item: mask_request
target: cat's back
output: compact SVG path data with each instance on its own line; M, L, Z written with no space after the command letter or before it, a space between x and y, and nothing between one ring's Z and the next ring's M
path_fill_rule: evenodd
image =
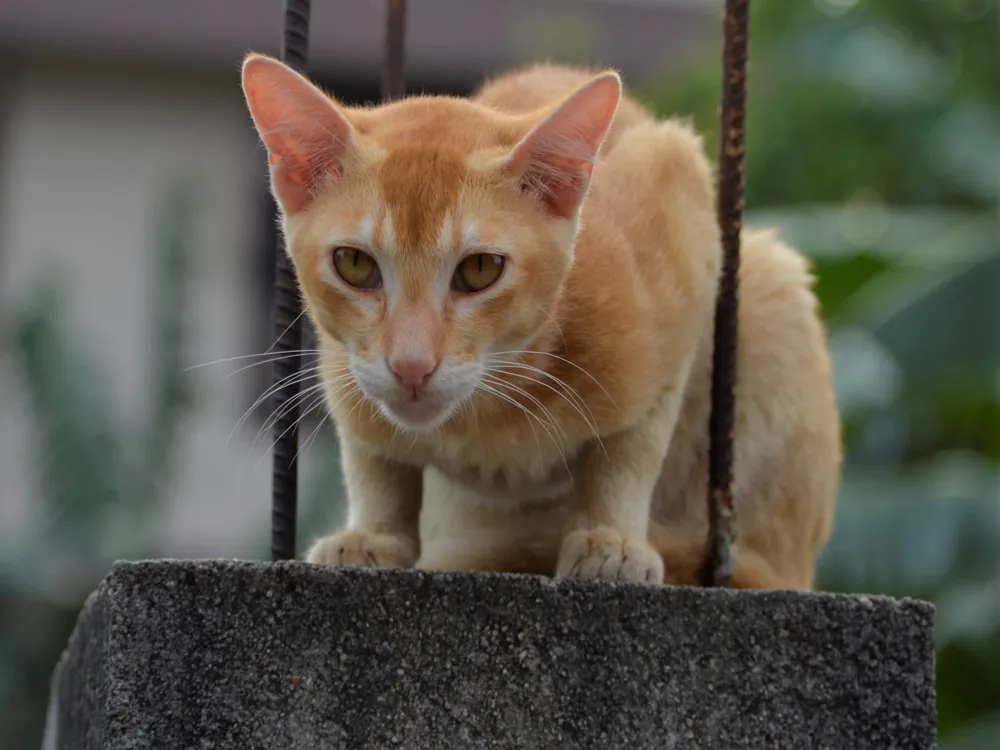
M734 434L734 493L738 507L737 532L743 550L765 555L776 573L796 587L808 588L812 581L814 556L830 534L842 455L840 428L830 361L807 257L782 241L775 230L746 230L742 233L737 338L737 395ZM707 326L654 497L653 512L656 533L703 540L707 531L706 499L709 473L709 438L707 429L711 405L713 328Z
M770 422L777 421L788 425L839 426L832 383L832 369L818 301L814 291L814 278L807 257L784 242L773 228L743 231L741 246L738 370L746 392L754 395L749 408L761 411L761 418ZM840 442L835 430L828 435L833 442Z
M557 65L545 63L515 70L487 81L470 97L474 101L505 113L522 114L538 110L562 99L575 91L603 71L589 68ZM603 148L605 152L615 144L623 130L636 124L653 121L653 115L633 98L625 94L619 103L612 126L605 140Z
M591 189L583 209L575 256L558 317L572 357L608 390L620 410L616 416L624 426L648 410L665 388L682 388L687 363L712 320L717 275L721 257L718 226L715 219L711 169L698 136L682 123L649 121L624 130L615 148L600 158L594 169Z

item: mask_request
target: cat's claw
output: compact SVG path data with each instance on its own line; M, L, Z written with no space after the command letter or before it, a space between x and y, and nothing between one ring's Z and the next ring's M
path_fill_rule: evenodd
M408 568L413 566L417 557L416 545L410 540L402 536L372 533L361 530L344 530L317 540L308 551L306 558L309 563L325 565L345 565L365 567L387 567Z
M664 579L664 568L662 558L645 540L626 537L613 529L600 528L591 530L572 532L563 540L558 558L556 575L560 576L646 583L662 583Z

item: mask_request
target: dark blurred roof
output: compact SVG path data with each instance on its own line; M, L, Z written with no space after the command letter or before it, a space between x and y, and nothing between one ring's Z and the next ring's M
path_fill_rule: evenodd
M715 42L718 0L410 0L407 23L407 70L410 77L455 80L478 79L483 73L545 56L558 60L613 65L635 79L670 68L670 62L697 45ZM277 53L284 0L1 0L0 5L0 52L96 56L108 59L235 67L246 50ZM380 67L385 0L312 0L311 72L327 76L373 75Z

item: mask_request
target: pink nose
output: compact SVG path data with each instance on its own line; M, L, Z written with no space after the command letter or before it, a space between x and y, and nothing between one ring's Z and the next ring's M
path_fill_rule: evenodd
M439 361L434 361L430 359L422 359L403 358L399 359L387 359L388 366L400 384L411 390L416 390L424 386L437 368Z

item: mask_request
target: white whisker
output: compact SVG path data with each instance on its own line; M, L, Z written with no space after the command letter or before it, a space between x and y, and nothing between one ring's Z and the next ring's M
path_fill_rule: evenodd
M315 397L310 403L302 412L299 417L280 434L274 440L258 462L257 467L259 468L260 463L266 455L272 451L277 444L288 432L294 428L311 413L321 407L326 399L327 393L324 391ZM346 385L342 385L334 392L338 394L346 388L348 392L340 397L337 402L333 405L334 407L347 395L358 388L350 382ZM324 418L320 423L321 424L332 411L332 406ZM296 458L304 445L297 450L293 460ZM321 387L329 384L329 382L317 384ZM307 389L307 392L314 391L316 387Z
M285 388L302 382L311 378L319 368L308 368L307 370L296 372L282 379L265 390L243 414L236 423L227 438L226 445L230 442L233 436L259 406L266 402L271 395Z
M246 370L251 368L287 360L296 357L300 357L305 356L300 352L295 352L277 355L273 355L266 360L245 365L230 373L225 377L228 379Z
M577 413L585 423L595 439L606 454L606 450L601 439L594 415L580 395L559 378L545 371L523 363L508 363L501 366L488 366L487 373L502 373L508 376L527 380L551 391L567 402ZM559 389L534 377L516 372L512 372L510 368L523 369L543 375L550 378L558 385L565 389L565 391Z
M327 409L326 412L313 431L306 439L299 448L293 458L293 463L300 453L304 453L310 444L314 441L320 430L332 414L331 409ZM357 386L351 383L351 388L356 390Z
M317 391L320 392L318 398L322 399L324 395L323 391L325 383L320 382L295 394L271 413L258 430L251 444L251 449L255 447L262 436L275 427L282 418L301 406L303 401L317 396Z
M294 350L286 352L276 353L267 352L250 354L224 358L208 362L202 363L185 368L185 372L210 366L253 358L267 358L313 354L320 354L319 350L304 349L302 350ZM273 361L269 358L268 361Z
M541 375L549 379L564 390L559 392L564 398L571 399L574 404L588 411L591 419L595 417L580 394L564 381L553 374L528 364L522 361L513 362L505 360L501 360L499 365L491 364L491 360L487 360L487 370L501 372L513 375L509 368L524 370ZM542 385L546 384L534 378L528 378ZM516 376L524 378L524 374Z
M542 410L548 419L548 423L544 422L539 416L513 399L511 400L526 414L535 418L543 428L555 446L566 469L567 473L572 473L566 455L566 450L568 446L568 439L549 410L539 401L522 389L508 382L487 375L483 378L490 378L492 388L497 389L501 386L509 389L528 398ZM550 428L557 432L562 441L557 440ZM501 395L500 390L495 390L496 394Z
M564 363L574 368L590 379L598 386L616 409L618 408L610 394L606 389L596 378L583 368L566 358L549 352L539 351L517 350L494 352L492 356L510 355L514 356L533 355L548 356Z
M318 423L316 427L312 432L301 444L293 457L292 462L294 463L300 454L305 454L309 445L316 437L320 430L326 422L329 417L329 412L327 412Z
M305 307L303 309L279 335L266 351L268 352L272 351L277 344L288 332L303 316L306 311Z
M316 366L292 373L266 389L244 413L231 431L226 443L228 445L236 431L241 427L254 411L270 397L286 387L307 381L315 375L326 374L337 374L349 370L345 367Z
M287 433L297 427L301 421L307 417L312 411L322 404L325 395L321 394L310 403L309 407L304 410L294 422L290 425L279 435L275 438L267 450L263 452L255 468L256 471L266 456L273 451L275 447ZM295 455L298 456L298 449Z
M516 385L490 375L488 373L484 375L484 380L488 380L492 386L499 388L502 387L526 398L539 409L543 413L552 429L557 432L562 441L555 443L562 450L568 447L569 443L566 435L549 409L538 399L522 388Z
M482 390L484 395L494 395L511 404L516 408L537 420L538 418L527 410L519 403L514 399L485 383L481 381L476 386L477 391ZM541 446L536 429L529 419L527 423L532 432L536 442L539 452L541 452ZM491 405L497 406L491 402Z

